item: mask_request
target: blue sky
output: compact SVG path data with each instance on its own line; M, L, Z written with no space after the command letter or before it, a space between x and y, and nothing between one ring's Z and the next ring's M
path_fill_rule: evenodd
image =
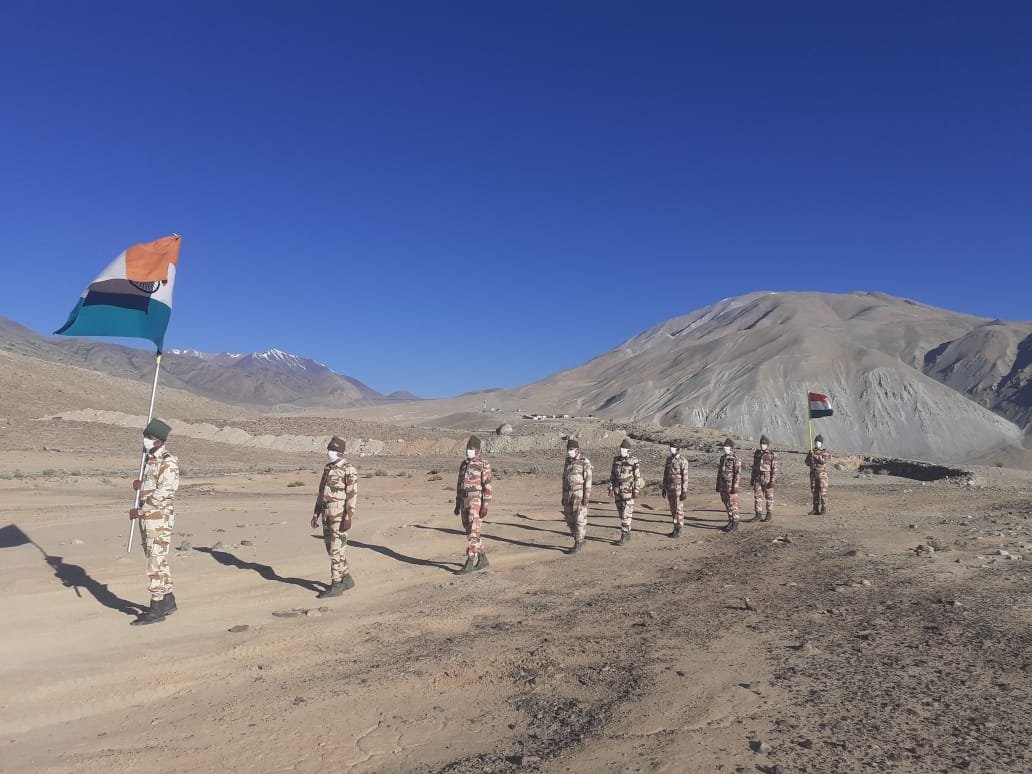
M0 285L0 313L47 334L62 324L83 287L125 246L179 231L184 237L168 346L217 351L280 349L311 356L384 392L405 388L428 397L526 383L596 356L649 326L729 296L760 290L878 290L969 313L1008 319L1032 319L1032 53L1032 5L1022 2L520 2L238 3L14 2L0 5L0 254L8 280Z

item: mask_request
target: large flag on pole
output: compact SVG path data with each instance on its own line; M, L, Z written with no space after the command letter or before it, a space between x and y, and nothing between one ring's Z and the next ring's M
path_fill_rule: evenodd
M830 416L834 413L827 396L819 393L808 392L809 404L809 415L810 419L822 418Z
M175 275L181 241L180 235L171 235L152 242L134 245L120 254L86 289L64 325L54 333L71 336L101 336L143 338L153 341L159 353L163 350L164 337L170 319Z

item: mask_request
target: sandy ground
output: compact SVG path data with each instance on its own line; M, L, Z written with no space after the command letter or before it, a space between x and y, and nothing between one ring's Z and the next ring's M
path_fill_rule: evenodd
M465 543L450 502L458 458L398 457L361 461L360 503L348 553L357 586L335 601L314 599L329 573L320 535L307 525L321 464L319 456L230 447L191 438L170 444L183 463L172 567L180 610L161 625L129 627L146 599L143 552L124 553L134 456L128 428L95 428L93 438L45 442L46 427L14 424L0 453L0 609L6 635L0 641L0 772L316 772L645 772L1032 771L1027 731L1032 723L1032 493L1020 475L988 470L984 489L833 471L830 515L812 518L800 458L787 455L776 519L725 536L709 458L696 457L685 537L669 539L670 520L654 490L642 500L631 544L617 548L618 520L602 484L595 487L587 550L574 557L559 511L559 455L496 457L496 497L484 532L492 567L457 578ZM647 450L649 479L661 473L657 446ZM597 479L608 471L609 454L593 453ZM743 516L750 516L752 496L742 495Z

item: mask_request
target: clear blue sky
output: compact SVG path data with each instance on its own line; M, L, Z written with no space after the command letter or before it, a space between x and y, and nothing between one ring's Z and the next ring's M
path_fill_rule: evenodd
M185 237L167 346L219 351L281 349L313 357L384 392L406 388L428 397L524 383L587 360L652 325L726 297L758 290L879 290L974 314L1009 319L1032 319L1032 4L1025 2L372 2L10 2L0 4L0 254L6 279L0 286L0 313L47 334L62 324L84 286L126 246L179 231Z

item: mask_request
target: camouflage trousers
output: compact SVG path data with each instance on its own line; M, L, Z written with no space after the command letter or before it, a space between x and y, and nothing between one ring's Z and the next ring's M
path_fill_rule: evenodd
M759 480L753 483L754 503L754 513L757 518L765 515L773 515L774 495L774 485Z
M726 490L721 490L720 495L728 517L732 521L738 521L739 517L738 492L733 493Z
M481 536L482 520L480 513L482 502L480 496L464 498L460 512L463 528L467 536L467 557L475 557L483 550Z
M828 485L828 474L826 470L810 471L810 484L813 501L813 511L818 512L822 511L827 507Z
M632 531L632 523L635 501L633 498L621 499L618 494L616 498L616 506L620 519L621 527L621 531L628 533Z
M680 500L680 495L672 491L667 494L668 502L674 525L683 525L685 514L683 501Z
M582 500L576 500L572 503L568 503L564 505L564 514L567 526L572 536L576 542L581 542L585 540L587 523L588 507L581 504Z
M331 583L339 583L349 571L348 563L345 552L347 543L348 535L347 531L342 530L343 522L345 515L343 511L332 513L328 509L323 511L322 516L324 545L330 558L330 567Z
M148 588L152 601L160 601L165 595L173 592L173 582L168 559L174 523L174 512L165 513L156 512L141 516L140 521L141 536L147 563Z

